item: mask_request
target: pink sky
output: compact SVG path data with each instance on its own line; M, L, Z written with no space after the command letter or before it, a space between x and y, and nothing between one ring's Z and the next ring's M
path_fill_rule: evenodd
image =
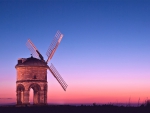
M94 103L92 102L101 103L115 103L117 102L126 103L129 101L129 97L132 104L138 102L139 97L140 99L141 104L142 103L147 99L150 94L150 91L147 83L148 80L124 80L125 81L119 80L109 80L105 79L99 81L95 79L96 80L88 80L88 82L86 82L86 78L85 77L85 81L79 80L78 82L68 81L69 86L68 87L66 92L64 91L54 78L50 77L48 77L48 79L51 78L51 80L48 80L48 103L66 104L67 103ZM6 103L15 102L16 95L15 90L15 78L14 81L10 80L7 81L5 87L1 87L0 90L1 90L0 97L3 98L3 99L0 99L0 103ZM11 99L4 99L5 98L13 98ZM14 85L9 85L12 84Z

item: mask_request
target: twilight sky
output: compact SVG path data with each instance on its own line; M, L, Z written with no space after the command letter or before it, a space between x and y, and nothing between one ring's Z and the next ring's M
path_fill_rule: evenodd
M48 71L48 103L94 103L92 102L100 103L105 103L112 102L110 103L122 102L127 103L129 100L137 103L139 98L141 103L150 97L150 0L94 0L96 1L84 0L79 1L73 0L55 0L48 1L20 0L14 1L16 0L0 0L0 87L0 103L12 102L16 102L16 72L15 67L18 58L25 58L30 57L30 52L24 43L30 38L44 57L47 60L46 52L57 30L60 30L64 35L64 36L57 50L49 64L53 63L56 68L67 83L68 87L65 93L59 84L52 75ZM11 99L5 99L7 98L13 98Z

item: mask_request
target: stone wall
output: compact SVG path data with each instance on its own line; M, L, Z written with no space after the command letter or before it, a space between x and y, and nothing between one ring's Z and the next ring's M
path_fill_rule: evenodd
M29 67L31 66L27 67L28 66L24 67L19 67L15 68L17 69L17 75L16 88L17 104L30 104L29 101L30 93L29 93L31 88L33 89L34 93L34 97L33 97L34 99L33 104L47 104L47 68L45 67Z
M47 82L47 68L39 67L18 67L17 70L17 81L24 80L46 80Z

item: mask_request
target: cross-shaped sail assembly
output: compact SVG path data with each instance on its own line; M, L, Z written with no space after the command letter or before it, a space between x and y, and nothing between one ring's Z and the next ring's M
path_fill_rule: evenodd
M47 51L46 55L48 56L48 59L44 62L48 63L52 58L54 54L62 39L63 37L63 33L62 35L60 31L57 31L55 36ZM49 68L49 70L59 83L66 92L67 85L68 86L61 76L53 65L52 63L51 66L47 67ZM43 57L35 46L30 39L29 39L26 44L29 49L34 57L44 61L44 58Z

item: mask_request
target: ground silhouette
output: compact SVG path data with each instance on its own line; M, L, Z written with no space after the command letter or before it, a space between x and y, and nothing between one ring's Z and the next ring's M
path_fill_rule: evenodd
M39 106L29 106L19 107L12 105L14 106L10 105L12 106L8 106L4 105L6 106L0 106L0 113L150 113L150 106L148 105L142 105L138 107L128 106L122 106L106 105L93 105L89 106L85 105L78 106L68 105L55 105Z

